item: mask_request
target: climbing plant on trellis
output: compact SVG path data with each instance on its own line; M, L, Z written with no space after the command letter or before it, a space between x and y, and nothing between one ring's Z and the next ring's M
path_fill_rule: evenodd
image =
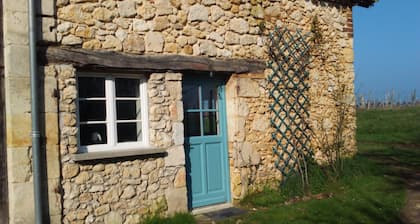
M307 178L307 171L306 160L307 156L311 155L309 129L307 121L309 114L308 109L309 103L308 94L309 86L308 82L309 74L307 67L309 63L310 51L310 33L304 35L299 31L292 32L286 28L276 27L268 36L268 45L269 59L268 66L272 71L267 78L270 84L270 89L269 93L272 100L270 107L272 113L271 124L275 131L271 135L276 144L273 148L273 151L276 156L276 167L280 170L284 177L287 177L291 172L296 171Z

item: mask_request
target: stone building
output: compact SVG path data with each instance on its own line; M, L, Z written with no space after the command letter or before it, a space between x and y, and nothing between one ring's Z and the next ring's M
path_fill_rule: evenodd
M116 0L48 0L36 1L36 19L39 95L41 138L41 170L34 176L31 135L31 107L28 20L28 0L5 0L1 2L2 24L2 47L0 69L0 223L32 223L35 218L33 180L39 176L42 184L40 189L45 223L137 223L143 215L156 213L170 214L212 205L233 203L251 192L280 181L282 176L275 164L272 135L268 74L272 71L265 66L268 59L266 38L261 31L261 23L269 31L277 26L307 32L313 30L313 22L316 17L324 42L309 66L309 122L314 134L327 132L337 125L337 104L336 91L343 87L342 98L349 107L345 112L346 124L343 131L344 147L350 154L355 151L355 132L354 90L352 6L370 7L372 0ZM319 160L323 158L322 149L314 140L312 146Z

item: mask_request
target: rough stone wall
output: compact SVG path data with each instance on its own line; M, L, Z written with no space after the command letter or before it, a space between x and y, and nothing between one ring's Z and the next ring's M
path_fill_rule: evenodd
M102 1L97 0L81 1L63 1L57 1L57 13L56 40L63 45L93 49L103 49L138 54L169 54L202 55L214 57L267 59L266 39L260 35L260 25L262 24L269 30L276 26L298 29L308 32L313 28L312 24L314 17L318 18L322 41L313 55L310 71L310 105L311 127L315 130L312 143L316 151L322 150L320 146L332 141L341 109L336 104L338 95L346 105L344 110L346 114L345 131L345 149L349 152L356 151L354 133L355 128L354 91L353 83L354 75L353 63L352 14L351 7L328 3L315 3L311 1L299 0L294 1L284 0L265 1L261 0L158 0L154 1L142 0ZM317 159L324 160L321 154L317 154ZM327 140L322 140L325 136L329 136Z
M332 139L340 112L339 102L344 103L346 119L344 135L345 147L350 153L355 151L355 131L353 47L351 24L351 8L328 4L318 5L306 0L230 0L125 0L121 1L105 0L42 0L41 15L43 41L94 50L99 49L125 52L135 54L171 54L200 55L223 58L250 58L267 59L264 39L259 34L259 25L263 20L268 30L277 25L309 31L315 15L319 18L323 41L313 58L310 69L310 122L315 134L312 143L314 149L322 149L322 142L318 140L325 134ZM150 138L156 145L169 147L168 157L116 161L100 165L71 163L69 154L76 152L75 123L74 110L75 84L74 67L63 65L46 67L43 79L43 99L45 107L42 112L45 122L47 176L51 223L60 223L62 215L65 220L79 222L85 214L81 210L88 210L87 219L99 222L121 218L128 223L137 218L132 210L123 209L121 203L102 201L105 193L113 188L120 197L129 186L128 179L140 182L136 187L134 196L125 200L131 203L144 197L147 205L163 204L165 197L168 213L178 205L171 205L175 197L186 195L185 184L181 180L185 179L184 158L177 158L185 153L182 144L182 108L181 97L169 98L175 89L181 94L181 80L167 80L156 74L149 77L149 100L161 106L150 105L150 123L155 129L150 131ZM8 166L10 219L11 223L28 223L33 221L33 204L20 202L30 200L33 196L31 161L29 76L27 26L27 1L5 0L3 5L4 19L5 79L5 95ZM249 112L230 111L227 117L234 117L237 123L229 123L229 148L231 169L232 189L235 198L240 198L258 185L280 178L278 173L274 171L270 150L269 131L261 131L265 124L262 118L267 115L261 107L267 96L263 79L260 75L247 77L233 76L227 85L233 85L231 101L237 104L239 108L248 107ZM141 172L147 164L156 164L159 176L159 188L152 194L148 189L154 184ZM241 95L235 91L247 83L258 83L261 97ZM110 183L111 177L106 171L117 173L118 184L101 184L104 191L90 192L86 190L101 182ZM92 196L92 201L83 203L69 198L83 194ZM127 170L129 166L140 168L140 177L132 177ZM137 189L144 182L148 182L145 192ZM60 95L59 106L54 93L58 87ZM61 185L66 186L62 199L60 193ZM171 122L160 122L153 117L167 119ZM317 155L317 159L324 160L322 153ZM83 178L87 182L75 183ZM174 114L179 118L172 121ZM232 125L239 128L231 129Z
M185 158L183 144L183 130L182 121L183 117L181 87L182 76L178 73L155 73L150 75L148 79L149 110L150 118L149 124L151 146L167 148L167 156L138 156L127 158L117 158L109 160L94 160L84 163L75 162L71 160L71 155L77 152L76 101L77 94L75 69L69 65L54 65L49 68L57 73L58 80L61 136L60 137L61 170L63 194L63 223L124 223L129 224L139 223L142 215L158 213L167 214L187 210L186 174L185 169Z
M263 74L243 74L241 75L232 75L229 80L226 87L227 102L229 151L232 195L234 200L242 199L248 193L260 190L264 187L277 185L281 177L279 172L274 166L275 158L272 152L273 143L271 139L271 134L273 130L270 123L270 117L268 91L268 84Z
M9 223L32 223L34 219L32 156L31 135L30 85L29 64L28 27L28 12L27 1L18 1L4 0L2 8L3 12L4 64L5 103L6 121L6 138L9 202ZM49 212L51 223L61 223L61 201L59 193L60 186L59 179L58 140L57 103L53 93L56 87L55 78L44 74L40 68L39 77L41 81L39 98L41 103L40 120L47 125L41 128L44 144L42 148L42 177L46 186L44 194L49 197L44 199L45 203L44 207Z

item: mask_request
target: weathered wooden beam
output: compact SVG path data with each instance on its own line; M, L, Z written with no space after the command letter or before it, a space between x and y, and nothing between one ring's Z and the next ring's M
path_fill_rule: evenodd
M234 73L250 73L263 72L266 66L264 60L242 59L214 59L202 56L168 55L136 55L110 51L96 51L77 48L72 48L51 46L39 49L40 62L44 64L57 63L70 63L79 68L99 68L122 69L134 69L152 71L168 71L166 70L179 71L185 70L200 71L229 72Z

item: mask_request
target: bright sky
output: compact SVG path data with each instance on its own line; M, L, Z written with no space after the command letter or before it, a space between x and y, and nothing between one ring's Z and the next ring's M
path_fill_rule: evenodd
M374 7L369 8L355 7L353 17L355 30L354 43L355 55L356 89L356 93L361 93L367 97L372 96L383 100L385 93L394 89L397 94L402 98L407 98L410 92L417 89L417 98L420 99L420 0L379 0Z

